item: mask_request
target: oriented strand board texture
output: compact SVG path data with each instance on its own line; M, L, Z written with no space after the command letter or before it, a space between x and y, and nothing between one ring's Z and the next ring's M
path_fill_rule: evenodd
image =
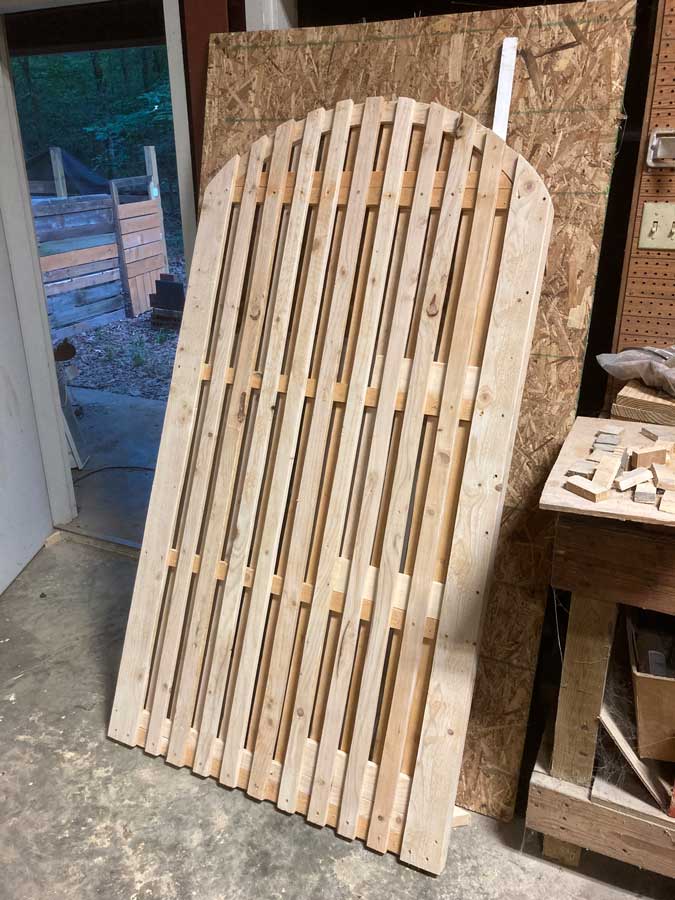
M549 578L552 534L551 517L536 510L541 488L574 417L614 154L634 19L635 2L578 3L325 28L212 36L209 66L202 185L236 152L290 117L300 118L319 105L330 108L347 96L359 101L370 95L409 96L463 110L491 125L502 38L516 34L520 47L513 94L509 143L535 166L553 196L555 220L503 520L494 587L485 626L470 729L458 802L469 808L504 818L512 816Z

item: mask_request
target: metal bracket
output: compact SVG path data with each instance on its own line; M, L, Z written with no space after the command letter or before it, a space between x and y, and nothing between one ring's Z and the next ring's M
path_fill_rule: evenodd
M651 132L648 145L647 156L647 166L651 168L675 168L675 129L665 128L656 128Z

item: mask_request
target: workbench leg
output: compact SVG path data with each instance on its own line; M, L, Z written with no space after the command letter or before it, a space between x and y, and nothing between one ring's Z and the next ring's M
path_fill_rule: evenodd
M552 776L590 788L596 751L599 715L601 710L617 614L617 604L595 600L578 592L572 595L556 720L551 769ZM569 865L578 865L580 849L555 838L547 837L544 842L544 856Z
M550 861L569 867L577 867L580 861L581 849L579 846L563 841L549 835L543 835L543 856Z

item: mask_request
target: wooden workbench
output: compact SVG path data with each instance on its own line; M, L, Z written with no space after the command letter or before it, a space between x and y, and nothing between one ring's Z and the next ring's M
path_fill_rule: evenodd
M657 508L633 502L631 490L595 504L563 489L568 467L588 454L594 438L606 420L579 418L568 435L541 495L541 508L557 512L552 587L571 591L570 612L552 749L544 748L531 778L526 825L544 834L544 855L563 863L576 864L583 847L675 878L675 821L627 791L610 807L599 791L592 791L598 726L619 603L675 615L675 516L661 513ZM625 428L623 446L648 443L640 434L641 422L621 422ZM675 428L662 428L663 436L675 438Z

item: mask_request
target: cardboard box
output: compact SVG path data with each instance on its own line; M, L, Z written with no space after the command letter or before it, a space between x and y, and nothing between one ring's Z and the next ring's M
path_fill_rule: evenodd
M665 652L655 631L641 629L630 615L627 619L628 637L637 724L638 755L643 758L675 762L675 677L670 665L671 652Z

